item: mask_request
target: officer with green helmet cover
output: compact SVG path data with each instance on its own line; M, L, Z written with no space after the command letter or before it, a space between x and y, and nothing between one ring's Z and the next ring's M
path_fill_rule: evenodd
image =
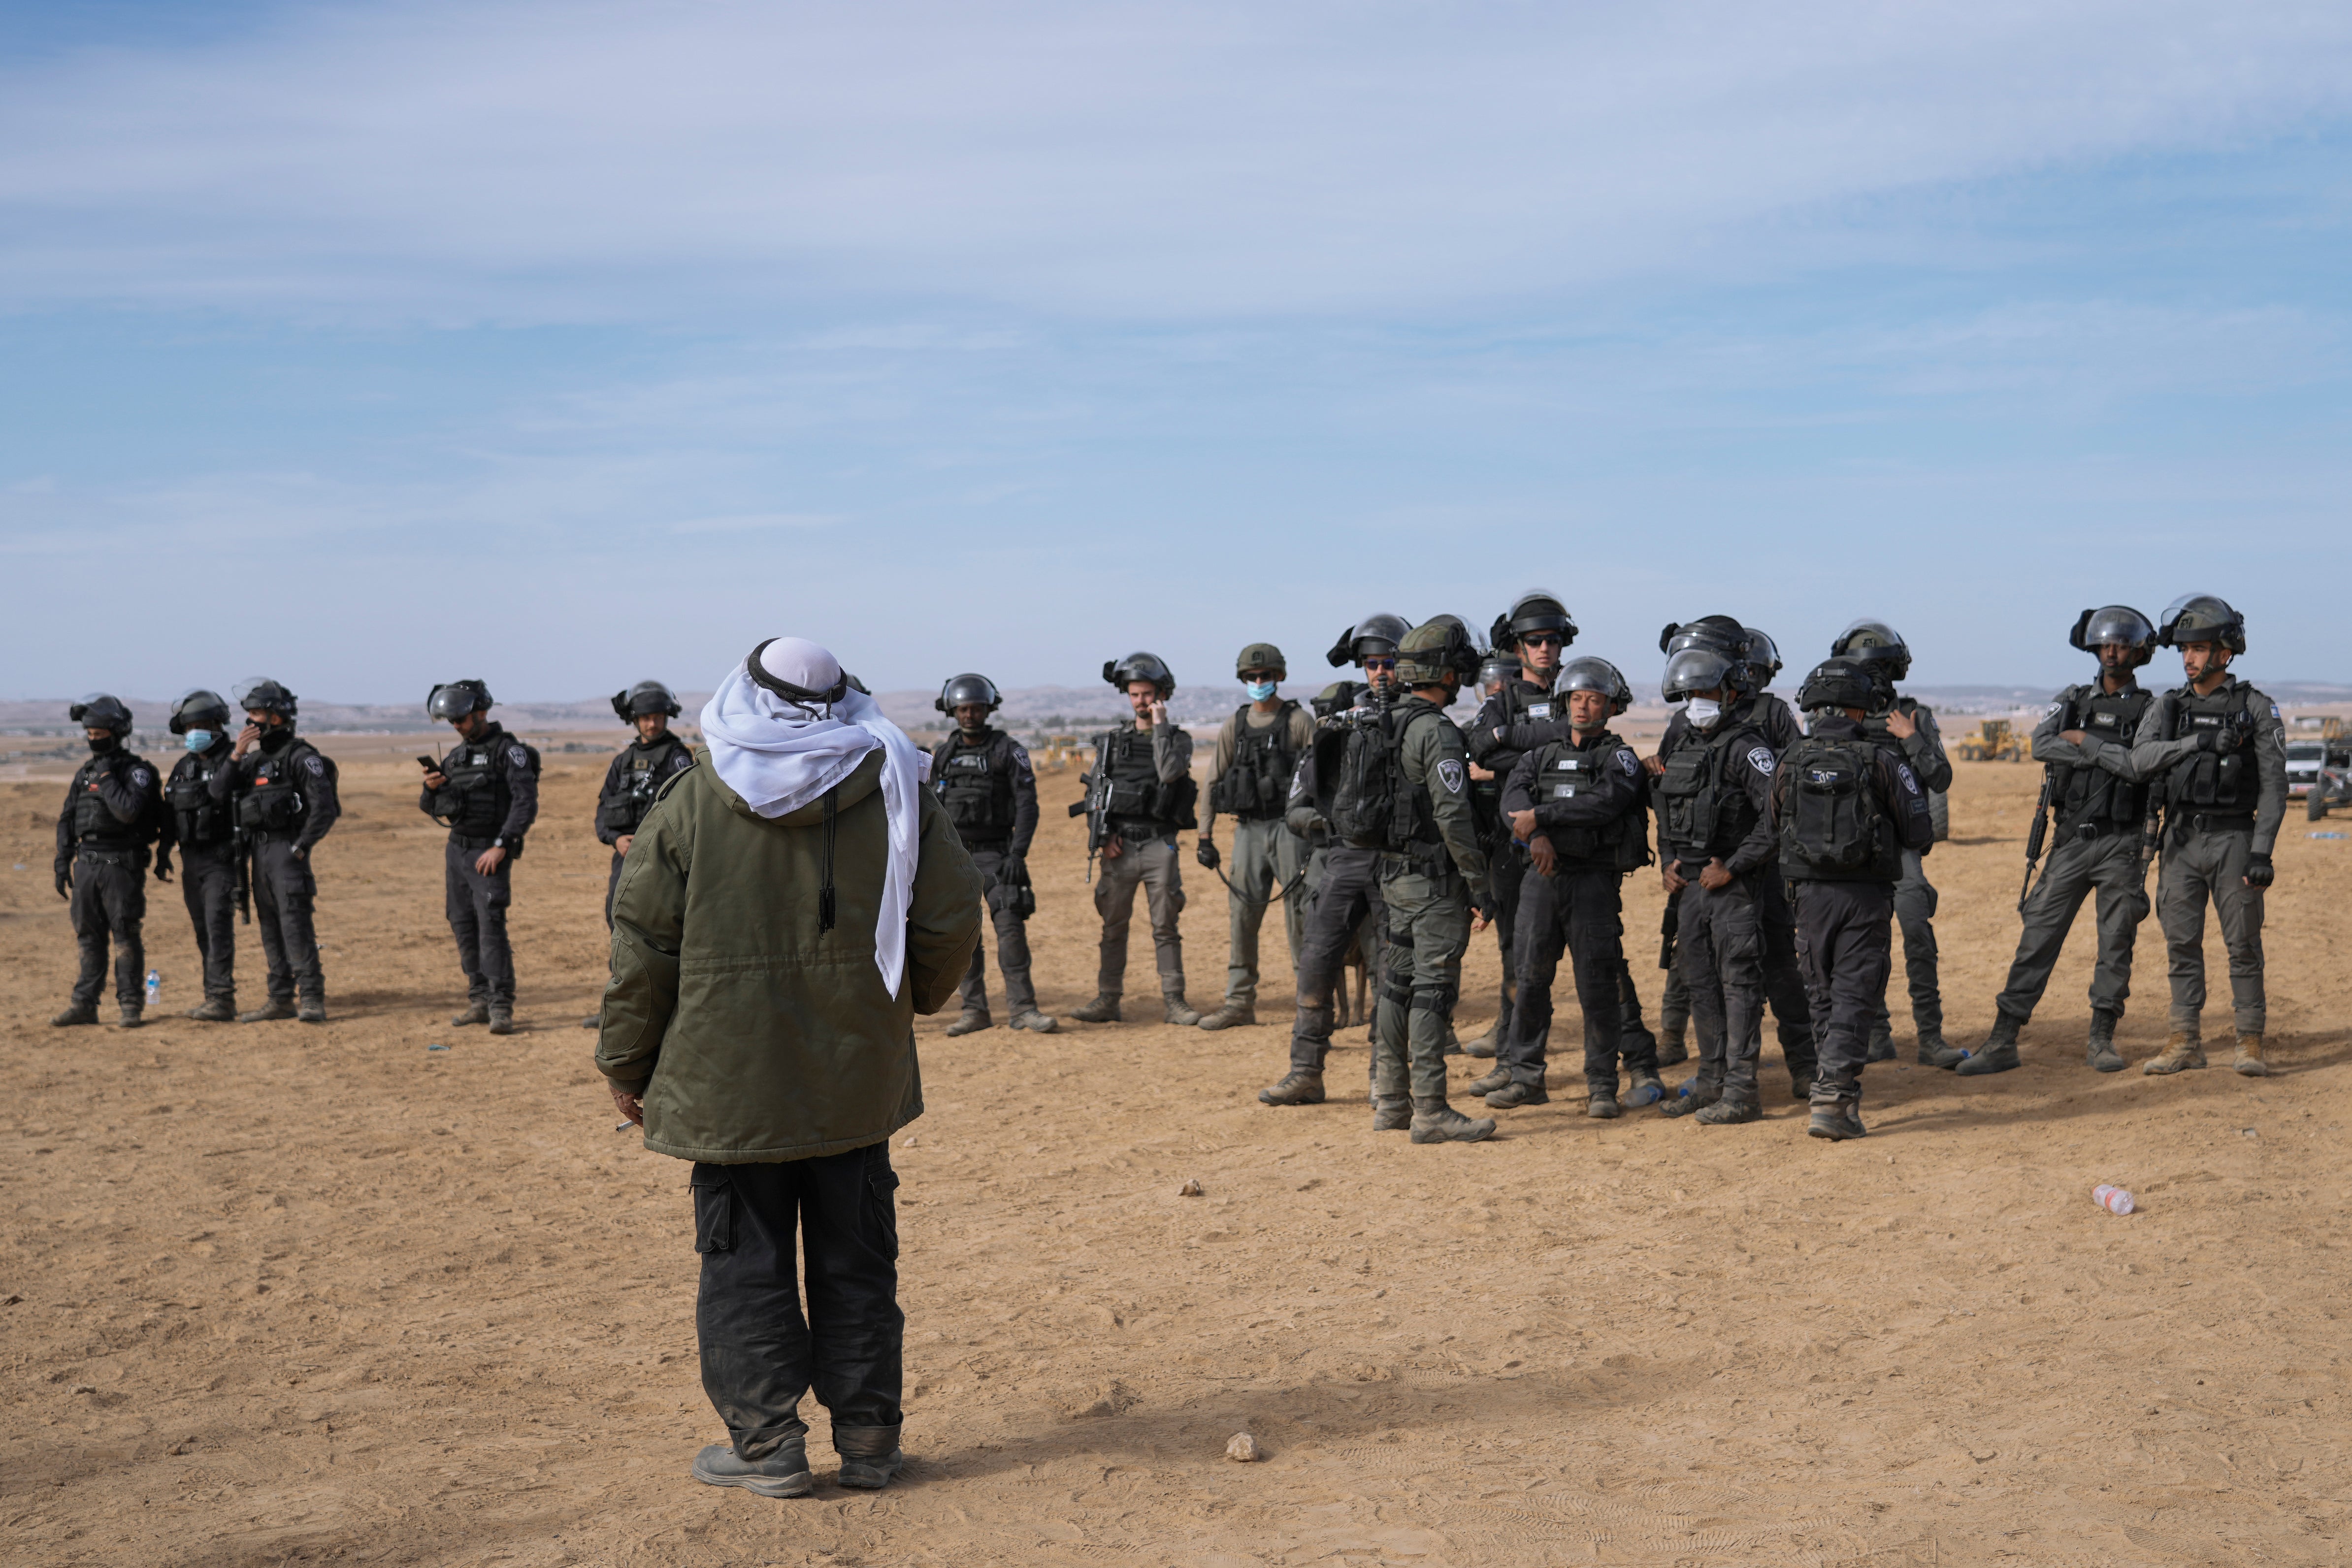
M1255 1022L1260 932L1269 904L1279 900L1294 973L1304 942L1303 845L1286 825L1291 786L1303 757L1313 742L1316 724L1299 701L1282 698L1277 688L1288 672L1282 651L1271 643L1252 643L1236 657L1236 676L1248 700L1225 720L1218 736L1208 782L1209 815L1195 847L1198 863L1224 879L1229 901L1229 968L1223 1005L1200 1019L1200 1028L1213 1030ZM1218 815L1229 816L1234 823L1231 853L1221 853L1213 837Z
M2228 952L2236 1041L2232 1068L2244 1076L2268 1076L2264 963L2261 942L2265 892L2273 880L2273 853L2287 799L2284 721L2277 704L2229 669L2247 646L2244 617L2223 599L2194 593L2173 602L2158 626L2158 642L2180 651L2186 683L2159 699L2153 734L2134 747L2134 763L2154 785L2164 816L2157 908L2169 950L2170 1032L2163 1053L2142 1065L2145 1074L2166 1075L2205 1066L2200 1016L2206 1000L2203 936L2207 903L2213 907Z

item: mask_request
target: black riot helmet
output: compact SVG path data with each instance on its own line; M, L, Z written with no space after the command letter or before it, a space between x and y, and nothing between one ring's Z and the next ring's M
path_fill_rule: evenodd
M1898 633L1884 622L1867 618L1855 620L1832 643L1831 656L1857 658L1888 665L1890 680L1898 682L1907 678L1911 664L1911 652Z
M1670 703L1683 700L1700 691L1724 689L1736 694L1752 689L1752 670L1736 653L1705 643L1695 643L1675 652L1668 659L1661 685L1663 698Z
M105 729L119 736L127 736L134 726L130 709L111 694L93 693L69 706L68 716L71 721L85 728Z
M1769 686L1784 666L1774 641L1767 634L1755 627L1742 627L1748 642L1748 660L1756 671L1756 683L1759 688Z
M2136 668L2147 664L2152 657L2157 635L2155 626L2141 613L2127 605L2113 605L2083 611L2069 636L2070 647L2095 656L2101 647L2110 643L2121 645L2131 650L2125 668Z
M1365 689L1358 681L1343 680L1329 684L1312 700L1312 707L1318 720L1328 720L1358 705L1359 697Z
M1604 658L1587 656L1566 661L1554 682L1553 693L1562 697L1574 690L1586 690L1604 693L1610 701L1610 715L1622 714L1633 703L1633 691L1619 668Z
M949 679L934 703L939 712L952 715L958 707L975 704L982 705L990 713L996 711L1003 701L1000 691L989 679L982 674L968 672Z
M1444 672L1454 670L1464 683L1475 679L1482 658L1465 624L1454 615L1440 615L1409 631L1398 647L1398 679L1407 687L1442 684Z
M1710 615L1687 623L1669 623L1660 631L1659 650L1670 658L1686 647L1707 647L1731 657L1743 657L1748 650L1749 633L1736 618L1727 616Z
M636 718L656 714L676 717L681 712L681 705L668 688L657 680L644 680L612 697L612 707L623 722L633 722Z
M473 712L487 710L494 705L492 696L485 682L478 679L468 679L435 686L428 699L427 713L436 720L453 722Z
M1559 632L1563 647L1573 641L1578 630L1562 600L1547 589L1537 588L1522 594L1504 615L1497 617L1490 629L1490 640L1498 650L1515 649L1522 634L1547 630Z
M1327 660L1334 668L1352 663L1360 666L1367 657L1394 657L1412 626L1403 617L1390 614L1376 614L1347 627L1327 655Z
M1884 713L1894 704L1895 689L1887 661L1844 655L1829 658L1809 673L1799 690L1799 706L1808 710L1861 709L1868 717Z
M228 704L220 695L206 689L191 689L173 701L168 724L171 734L184 735L193 730L218 731L227 728L231 716Z
M2157 641L2164 647L2179 647L2196 642L2218 642L2235 655L2246 651L2243 616L2219 596L2192 593L2177 599L2167 609L2157 631Z
M1108 683L1124 693L1132 682L1148 681L1154 683L1160 700L1167 701L1177 688L1171 670L1157 655L1138 650L1120 660L1105 662L1102 676Z
M252 677L236 683L232 688L232 696L241 710L247 712L263 711L279 714L290 721L298 715L297 697L280 683L267 677Z

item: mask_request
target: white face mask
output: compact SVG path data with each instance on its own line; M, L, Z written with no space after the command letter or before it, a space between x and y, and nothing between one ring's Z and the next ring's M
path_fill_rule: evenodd
M1716 700L1694 698L1687 702L1685 714L1691 724L1703 729L1712 726L1721 716L1722 709Z

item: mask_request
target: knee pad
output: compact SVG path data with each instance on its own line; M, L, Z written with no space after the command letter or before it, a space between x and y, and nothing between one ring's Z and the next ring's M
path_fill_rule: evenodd
M1410 994L1410 1006L1412 1010L1434 1012L1442 1015L1450 1013L1458 997L1458 984L1447 984L1434 987L1414 987Z
M1411 1008L1415 994L1407 982L1402 982L1384 974L1381 979L1378 989L1381 999L1393 1003L1402 1007Z

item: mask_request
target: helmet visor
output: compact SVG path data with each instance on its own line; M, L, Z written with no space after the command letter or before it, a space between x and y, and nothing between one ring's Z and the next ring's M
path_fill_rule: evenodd
M1729 685L1734 661L1718 648L1701 646L1686 647L1669 658L1660 687L1665 701L1679 701L1697 692L1715 690Z
M476 691L469 682L459 682L436 687L428 700L428 714L437 720L454 722L477 710Z

